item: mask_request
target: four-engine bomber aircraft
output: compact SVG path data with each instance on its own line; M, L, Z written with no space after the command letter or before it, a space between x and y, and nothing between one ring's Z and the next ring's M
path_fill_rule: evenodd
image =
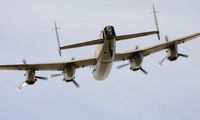
M72 82L78 87L80 86L74 81L75 77L75 73L76 69L90 66L94 66L93 75L94 79L99 80L103 80L107 78L111 70L113 62L128 60L129 64L122 65L117 68L121 68L127 65L130 65L130 69L134 71L140 70L147 74L147 72L142 68L142 64L143 58L149 55L159 51L167 49L168 55L158 64L161 65L166 58L171 61L176 60L179 56L186 57L188 56L183 54L178 53L178 45L187 41L191 40L200 36L200 32L195 33L173 40L169 41L167 40L166 42L151 46L146 48L140 49L138 47L134 50L122 53L116 53L116 41L125 40L127 39L140 37L155 34L157 34L159 39L159 32L155 8L153 7L154 18L157 30L155 31L144 32L140 33L132 34L117 36L113 26L106 26L101 33L99 39L86 42L69 45L60 47L60 45L56 23L55 27L58 43L60 56L61 54L61 50L66 49L79 47L91 45L97 45L96 53L95 57L87 58L85 59L73 60L66 62L55 63L33 64L28 64L23 60L24 64L6 65L0 65L0 70L25 70L26 72L25 77L26 75L26 79L18 88L19 91L26 84L30 85L34 84L38 79L47 79L46 77L36 76L35 73L37 71L45 71L49 70L56 71L62 71L62 74L55 74L51 76L53 77L63 75L64 77L64 81L68 82Z

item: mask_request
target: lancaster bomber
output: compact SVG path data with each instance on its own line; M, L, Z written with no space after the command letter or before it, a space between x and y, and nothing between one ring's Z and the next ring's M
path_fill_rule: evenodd
M97 45L94 57L74 60L76 59L65 62L50 63L34 64L27 64L24 59L23 64L4 65L0 65L0 70L22 70L26 71L26 79L18 88L18 90L21 90L23 86L28 85L32 85L39 79L47 80L47 77L37 76L35 71L62 71L62 74L54 74L50 77L63 76L65 82L70 82L74 83L78 88L79 86L75 80L75 73L76 69L92 66L94 67L92 72L94 79L99 80L105 80L108 76L111 70L113 62L124 61L128 61L129 63L116 67L119 69L129 65L132 71L136 71L140 70L147 75L147 71L142 68L143 58L154 53L164 50L166 50L167 54L165 58L162 59L158 65L161 66L165 59L172 61L176 60L179 57L188 57L188 55L182 54L178 52L178 45L186 42L195 38L200 37L200 32L195 33L184 36L170 41L167 37L165 42L161 43L151 46L145 48L139 49L138 46L133 50L121 53L116 53L116 42L119 41L124 40L141 37L156 34L160 40L160 35L157 18L156 13L154 6L153 7L153 11L154 19L156 27L156 30L131 34L120 35L116 35L114 27L110 25L105 27L100 33L100 37L98 39L85 42L79 43L63 46L60 45L58 33L57 28L56 22L55 25L55 29L57 38L58 46L58 50L61 57L61 51L66 49L70 49L80 47L92 45Z

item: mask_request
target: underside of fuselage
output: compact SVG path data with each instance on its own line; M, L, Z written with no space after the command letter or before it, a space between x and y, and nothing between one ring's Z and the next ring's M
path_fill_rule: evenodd
M104 28L102 36L104 40L103 45L102 43L101 48L98 58L98 60L93 72L93 75L96 80L103 80L107 78L110 72L112 67L112 63L114 59L116 50L116 45L115 41L116 39L116 35L114 29L114 27L112 26L108 26Z

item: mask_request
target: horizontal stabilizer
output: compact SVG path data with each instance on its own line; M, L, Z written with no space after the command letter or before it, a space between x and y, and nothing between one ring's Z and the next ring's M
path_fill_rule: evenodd
M95 39L97 40L85 41L87 42L77 43L73 44L60 47L61 50L73 48L87 46L99 44L102 44L104 41L104 39ZM157 34L157 31L150 31L148 32L143 32L139 33L129 34L124 35L116 36L116 41L124 40L134 38L146 36L150 35Z
M147 32L144 32L131 34L121 35L116 37L116 41L124 40L134 38L146 36L156 34L159 32L157 31L151 31Z
M79 47L88 46L98 44L102 44L104 40L102 39L95 39L97 40L93 40L85 42L73 44L60 47L61 50L66 49L74 48Z

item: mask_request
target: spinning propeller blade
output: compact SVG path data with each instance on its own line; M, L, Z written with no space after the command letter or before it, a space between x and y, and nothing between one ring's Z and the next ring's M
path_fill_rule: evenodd
M74 80L72 80L72 81L77 88L79 88L80 87L78 83Z
M117 69L120 69L129 65L131 64L129 63L125 63L127 64L124 64L117 66ZM139 45L136 45L135 48L135 50L138 50L139 49Z
M140 69L143 73L147 75L149 73L141 67Z
M39 76L35 76L35 78L42 80L48 80L48 78L46 77Z
M186 58L190 57L189 56L189 55L178 53L178 56Z
M72 82L78 89L80 87L78 83L73 79L71 80L63 80L66 82Z
M27 64L27 63L25 59L22 60L23 64Z
M158 67L162 67L161 66L168 57L169 56L164 57L157 65Z
M62 76L64 74L61 73L59 74L54 74L50 75L51 78L58 77L58 76Z
M129 65L131 63L127 63L122 65L117 66L117 69L120 69Z
M73 82L73 83L77 88L81 87L79 85L74 79L70 80L66 80L64 79L65 82ZM53 74L49 76L52 78L62 76L63 76L63 73L59 73L61 74Z
M20 92L24 86L25 87L27 84L24 80L24 82L20 84L17 88L17 91Z
M168 42L169 41L168 36L165 36L165 41Z

